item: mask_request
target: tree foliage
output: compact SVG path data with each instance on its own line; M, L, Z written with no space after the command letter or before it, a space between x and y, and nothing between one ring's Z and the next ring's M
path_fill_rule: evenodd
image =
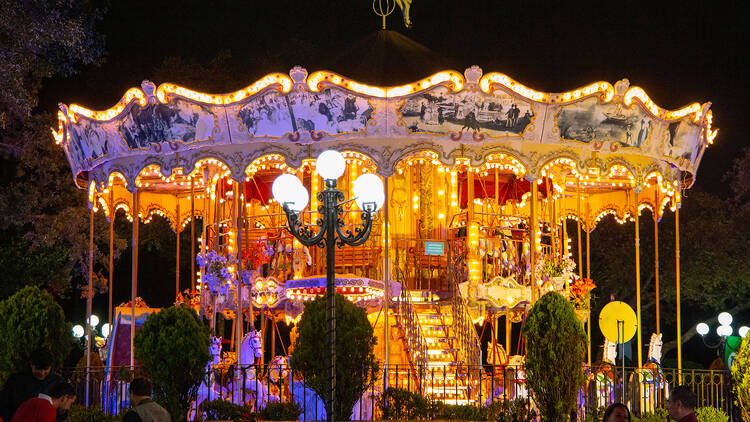
M55 357L56 365L60 365L71 349L72 345L71 326L65 320L65 316L61 307L55 302L50 294L35 287L27 286L0 303L0 384L4 383L8 376L13 372L22 370L28 362L31 354L37 348L48 348Z
M567 299L555 292L549 292L540 298L528 313L523 330L523 335L527 345L526 350L525 367L528 385L545 421L567 421L571 410L575 408L578 391L585 379L583 368L586 353L587 337L582 325L575 313L573 306Z
M368 387L374 382L379 370L379 364L375 358L373 351L377 341L373 329L368 320L365 309L358 307L341 295L336 294L336 372L337 376L336 393L337 405L336 414L338 419L345 420L350 416L354 405ZM326 299L322 296L306 305L297 328L298 334L290 360L292 368L300 373L307 384L326 402L330 396L327 385L328 375L328 348L326 338Z
M186 306L172 306L149 316L142 328L135 337L135 356L144 366L154 385L154 398L168 410L175 421L186 421L189 403L196 398L197 389L204 375L205 367L210 358L209 351L210 335L208 327L204 324L194 310Z
M750 338L744 338L731 369L735 394L737 395L737 401L740 406L743 420L750 420Z

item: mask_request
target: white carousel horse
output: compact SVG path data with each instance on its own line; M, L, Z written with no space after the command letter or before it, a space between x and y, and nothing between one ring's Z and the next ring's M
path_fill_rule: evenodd
M209 346L209 351L211 358L205 368L206 375L203 380L198 389L197 394L196 406L200 406L200 404L206 400L211 400L223 397L224 390L216 380L215 368L221 363L221 347L222 337L211 336L211 342ZM195 408L190 411L195 412Z
M245 380L242 382L244 389L250 394L245 396L246 402L249 397L255 405L257 409L264 407L266 403L274 398L270 394L264 380L259 379L256 369L255 361L262 356L262 342L260 332L254 330L249 332L244 336L240 346L241 353L239 365L239 371L238 376ZM242 398L243 388L234 388L235 395L234 399L236 404L242 402Z
M525 360L524 356L518 355L514 355L509 358L508 369L513 372L512 379L512 386L510 389L511 398L515 399L520 398L528 398L528 390L526 386L526 377L524 368Z

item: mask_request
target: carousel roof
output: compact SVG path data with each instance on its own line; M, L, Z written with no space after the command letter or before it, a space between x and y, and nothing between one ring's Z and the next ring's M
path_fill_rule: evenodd
M709 103L693 103L676 110L665 110L653 102L644 90L624 79L614 84L599 81L564 93L539 92L501 73L486 73L474 65L463 72L443 71L406 85L386 87L368 85L328 71L309 72L297 66L287 74L272 73L244 88L228 94L206 94L170 83L155 84L145 80L139 88L131 88L111 109L95 111L76 104L60 105L58 129L53 129L54 140L64 148L78 185L98 192L120 179L122 188L107 200L109 208L128 207L129 191L142 190L142 203L160 207L160 194L174 196L176 202L183 201L182 212L190 207L187 198L192 189L184 176L191 175L207 160L217 163L235 181L244 180L262 157L272 156L282 164L275 169L296 168L328 147L351 152L374 165L373 170L385 177L394 174L403 161L420 153L439 166L460 165L482 172L499 165L505 171L504 186L498 187L505 197L519 199L529 188L517 179L540 182L554 173L550 165L567 166L568 179L556 179L555 190L586 191L589 196L591 220L609 211L622 219L633 212L630 190L658 189L668 197L693 183L704 150L716 137ZM640 197L638 207L661 208L667 203L658 192ZM482 190L494 190L493 183L474 180ZM260 182L253 192L263 196L267 187ZM184 216L172 216L173 225L185 224Z

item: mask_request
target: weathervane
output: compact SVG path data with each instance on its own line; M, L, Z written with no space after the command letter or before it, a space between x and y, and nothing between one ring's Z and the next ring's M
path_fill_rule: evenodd
M395 10L395 6L398 5L402 11L404 26L407 28L411 28L412 24L410 17L410 6L413 0L373 0L372 8L376 15L382 17L382 29L386 29L386 17L392 14Z

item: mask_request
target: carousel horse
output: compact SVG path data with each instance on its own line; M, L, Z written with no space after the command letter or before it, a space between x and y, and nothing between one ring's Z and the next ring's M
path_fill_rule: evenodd
M410 17L410 6L413 0L396 0L397 5L401 8L403 16L403 21L406 28L411 28L412 24Z
M211 358L205 368L205 376L197 391L197 397L196 404L198 407L205 401L223 397L223 389L217 380L216 373L216 369L219 365L221 361L221 347L222 337L211 336L209 351ZM193 408L191 412L196 411Z
M511 378L506 376L506 368L505 364L508 360L508 356L503 346L496 343L497 352L490 342L487 347L487 364L492 366L492 377L488 377L485 381L484 391L488 391L492 390L492 393L488 395L485 404L491 403L495 398L504 397L507 391L511 390L510 385L505 385L510 383ZM515 374L513 367L508 369Z
M244 380L239 384L243 387L233 389L235 395L234 400L236 404L245 401L252 401L257 409L264 407L267 402L273 398L270 394L267 386L256 370L256 360L262 356L262 344L260 332L254 330L249 332L244 336L240 346L241 354L239 364L240 373L237 375ZM243 400L243 392L244 394L245 400Z
M653 333L651 337L649 345L648 360L641 368L636 369L629 379L631 392L630 409L642 412L653 412L658 405L659 394L660 390L669 391L668 384L662 370L661 364L662 348L662 335Z
M615 365L617 354L617 344L606 339L603 348L602 361L597 365L595 370L593 369L587 380L588 390L589 395L596 403L598 407L605 407L615 401L615 392L616 378Z
M526 386L526 377L524 368L525 360L524 356L518 355L514 355L510 357L506 373L510 376L512 384L509 390L510 396L511 399L526 398L528 397L528 390Z

